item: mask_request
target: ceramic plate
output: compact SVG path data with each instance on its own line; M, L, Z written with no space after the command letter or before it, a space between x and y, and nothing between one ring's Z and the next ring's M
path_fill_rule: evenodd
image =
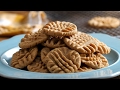
M106 34L98 33L88 33L91 35L96 38L105 43L110 47L111 47L111 52L104 56L108 59L109 65L108 67L107 67L95 70L84 72L61 74L45 73L32 72L18 69L14 68L9 65L9 63L13 54L19 50L18 44L20 41L24 36L24 34L22 35L18 35L6 40L0 42L0 76L8 78L17 79L97 79L110 78L115 77L119 75L120 75L120 44L120 39L110 36Z

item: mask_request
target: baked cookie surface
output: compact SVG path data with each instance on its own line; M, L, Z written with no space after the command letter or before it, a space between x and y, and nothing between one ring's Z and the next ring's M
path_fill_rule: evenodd
M70 22L62 21L54 21L56 22L51 22L45 25L42 29L43 32L48 35L61 37L65 36L69 36L75 34L77 31L77 26L74 24Z
M48 70L52 73L64 73L77 72L77 71L81 64L81 60L80 56L78 52L74 50L72 50L66 47L58 47L60 48L56 48L50 51L47 55L43 60L43 61L47 66Z
M36 47L32 47L34 48L22 49L21 49L17 52L13 54L10 64L11 66L17 68L21 69L25 67L31 63L33 62L36 57L38 52L38 48Z
M91 53L96 52L98 48L97 45L98 44L94 39L93 37L87 34L82 32L78 32L78 33L69 37L64 38L64 41L69 48L70 46L70 48L75 50L79 52L80 53Z
M89 56L85 57L82 57L81 55L81 62L94 69L97 69L105 67L109 65L107 58L100 53L95 53L97 54L93 54Z
M25 38L22 38L19 44L19 47L22 48L30 48L35 46L45 41L46 39L47 41L48 35L45 34L40 31L37 32L29 34L27 34L23 37Z
M51 39L47 39L44 43L43 41L42 45L50 48L56 48L60 47L65 46L65 42L64 44L63 39L55 38L49 38Z
M49 73L49 72L45 64L42 62L40 57L36 57L34 61L30 64L27 66L27 69L30 71L35 72L48 73Z
M104 17L98 16L99 17L95 17L88 21L88 23L91 27L98 28L109 28L107 29L117 28L120 24L120 20L117 18L109 16Z

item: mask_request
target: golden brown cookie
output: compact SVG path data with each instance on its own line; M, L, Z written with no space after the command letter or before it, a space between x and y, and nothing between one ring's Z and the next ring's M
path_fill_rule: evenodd
M74 50L72 50L66 47L58 47L60 48L56 48L50 51L43 60L43 61L46 65L48 69L51 73L68 73L77 72L77 71L81 64L81 60L80 56L78 52Z
M109 28L109 29L113 28L117 28L120 24L120 20L117 18L109 16L104 17L98 16L99 17L95 17L89 20L88 23L91 27L100 28Z
M101 41L99 41L99 40L95 38L95 39L98 43L98 50L95 52L98 52L102 54L106 54L110 53L111 49L110 47Z
M50 48L46 47L42 48L42 49L40 53L41 60L43 60L48 53L50 52Z
M42 43L42 45L50 48L56 48L65 46L65 44L62 39L56 38L49 38L49 39Z
M58 66L53 62L55 61L49 60L46 65L48 69L51 73L65 73L65 71L63 70ZM64 68L65 70L65 67ZM67 71L67 70L66 69L66 71ZM68 72L69 72L69 71L68 70Z
M45 64L42 62L40 57L36 57L34 61L30 64L27 66L27 69L30 71L35 72L48 73L49 73L49 72Z
M56 21L54 22L50 22L48 23L44 26L43 26L42 30L45 34L53 36L60 36L58 37L65 36L69 36L74 34L77 33L77 26L74 24L70 22L60 21Z
M94 53L90 53L84 54L80 54L81 57L96 57L96 52Z
M34 48L21 49L15 53L13 54L10 64L11 66L17 68L21 69L25 67L31 63L33 62L33 61L36 57L38 52L38 48L36 47L32 47Z
M25 49L23 48L28 48L33 47L47 40L48 39L48 35L45 34L41 32L41 30L39 30L39 31L34 33L28 34L25 35L23 39L22 37L20 44L19 42L19 47Z
M72 49L73 49L79 52L80 53L93 53L97 51L98 47L98 43L97 43L95 39L94 41L94 38L90 35L79 31L77 34L64 38L64 41L66 45Z
M94 69L90 67L86 67L85 66L78 68L78 72L84 72L94 70Z
M100 53L96 53L94 56L88 57L90 56L86 57L82 57L80 54L81 58L81 62L90 67L94 69L97 69L105 67L109 65L107 58Z

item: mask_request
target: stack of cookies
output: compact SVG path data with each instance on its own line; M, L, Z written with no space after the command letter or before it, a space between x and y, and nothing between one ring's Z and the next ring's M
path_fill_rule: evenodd
M19 44L20 50L13 54L10 64L12 67L23 70L25 68L29 71L33 72L48 73L71 73L82 72L99 69L102 68L107 67L109 64L107 58L102 54L109 54L111 50L111 48L104 43L95 38L90 35L83 32L78 31L77 27L74 23L63 21L53 21L55 22L50 22L45 25L35 33L26 34L21 40Z

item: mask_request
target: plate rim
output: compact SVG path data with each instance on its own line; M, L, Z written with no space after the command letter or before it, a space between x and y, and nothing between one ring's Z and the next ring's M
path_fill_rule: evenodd
M120 75L120 69L118 69L114 70L112 69L115 68L116 68L115 65L118 66L120 64L120 60L117 60L117 64L115 61L114 65L96 70L89 71L85 72L73 73L66 74L62 74L62 77L61 74L53 74L40 73L34 72L25 71L14 68L9 66L7 68L1 61L1 57L0 60L0 76L13 79L95 79L100 78L102 79L107 78L117 77L116 76ZM13 37L6 40L1 41L0 44L0 48L2 47L8 46L6 47L8 48L2 48L3 50L2 52L0 49L0 58L2 54L8 50L13 48L18 47L18 44L22 37L24 37L25 34L23 34L14 36ZM119 51L118 48L117 43L120 43L120 39L117 38L109 35L108 34L98 33L87 33L89 34L96 38L101 39L100 36L107 38L109 38L113 39L106 42L105 38L103 41L102 39L102 41L108 44L109 44L109 46L115 50L119 53L120 53L120 49ZM113 71L113 73L101 76L97 75L99 76L90 77L89 75L96 73L100 73L102 70L103 72L108 70L108 72L111 70L113 70ZM7 69L9 69L12 71L8 71L15 74L8 74ZM114 45L112 45L110 44L112 40L114 41ZM8 43L10 42L12 41L11 45L8 45ZM56 77L56 75L57 75L57 77L60 77L58 78L56 78ZM6 44L7 44L7 45L3 45ZM44 77L46 76L47 78Z

